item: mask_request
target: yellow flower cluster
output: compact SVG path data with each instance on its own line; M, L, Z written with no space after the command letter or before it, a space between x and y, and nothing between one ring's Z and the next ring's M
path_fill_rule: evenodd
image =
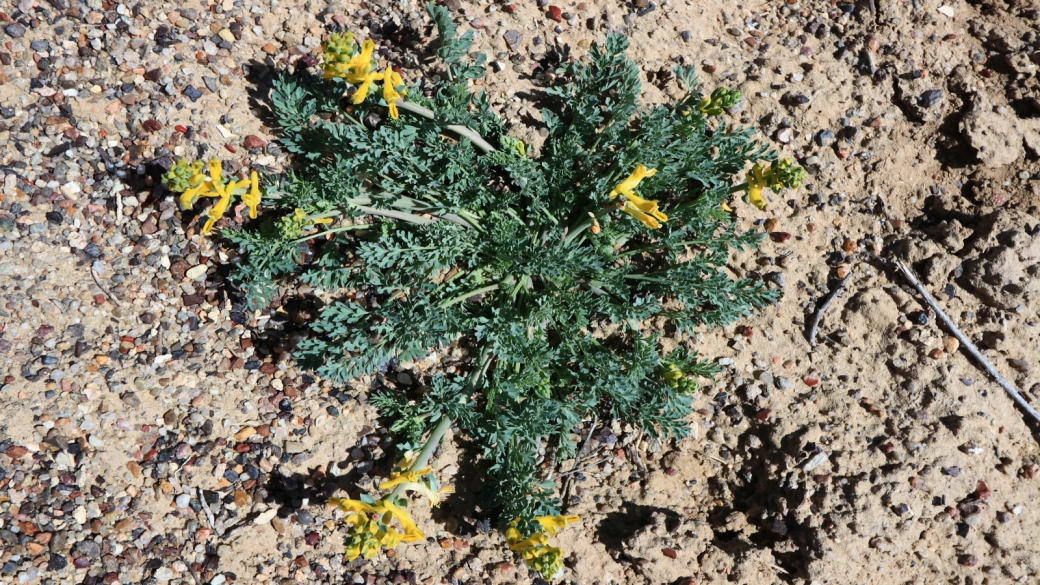
M333 218L320 218L308 219L308 215L303 209L295 208L293 215L284 217L278 220L276 224L282 237L289 239L294 239L300 237L304 231L318 224L328 224L333 222Z
M536 518L539 530L524 539L518 527L519 520L514 520L506 531L506 539L510 549L520 554L525 563L533 570L537 572L545 579L550 579L562 568L563 556L562 548L548 546L548 536L554 536L569 523L578 522L579 516L545 516Z
M181 208L185 210L191 209L198 199L204 197L214 197L218 200L210 209L201 233L209 235L214 224L222 218L230 205L232 198L236 196L248 207L250 218L256 218L257 210L262 198L258 183L258 174L253 170L248 180L232 180L225 182L222 171L222 162L214 157L204 166L202 161L188 162L184 160L177 161L164 176L164 181L172 191L181 193L179 200Z
M795 189L804 181L805 173L803 168L794 166L790 159L776 160L767 169L760 164L756 164L746 174L748 200L759 209L765 209L766 203L762 196L763 188L768 187L774 191L778 191L783 188Z
M353 36L349 33L331 35L323 44L323 61L322 66L324 78L341 78L357 87L352 97L353 104L361 104L366 98L374 82L383 81L382 96L387 105L391 118L397 119L399 114L396 102L406 94L402 77L389 66L382 72L376 70L372 55L375 45L371 40L366 40L362 43L360 52L356 52L356 45Z
M369 504L359 500L330 498L329 502L348 513L344 520L349 526L348 535L346 539L345 556L349 562L361 556L368 559L374 558L382 547L393 548L403 542L414 542L425 538L413 522L409 514L386 499ZM394 519L401 527L401 532L389 526Z
M697 109L707 116L719 116L723 114L725 110L737 104L742 97L742 93L738 90L729 90L721 87L715 89L710 97L703 98L698 105Z
M382 548L393 548L402 543L418 541L425 538L406 511L393 504L396 490L382 499L368 502L350 499L330 498L328 502L348 513L344 519L349 528L345 544L345 555L348 561L352 561L360 556L369 559L374 558ZM403 491L418 491L429 497L432 505L439 505L441 494L454 492L451 488L438 489L429 467L413 470L409 470L419 455L409 450L391 471L391 478L379 485L380 489L392 489L401 486ZM395 520L400 527L400 531L390 526Z
M652 176L656 173L656 169L646 169L644 165L638 164L630 175L620 183L610 192L609 196L612 201L619 196L624 196L620 209L652 229L660 228L660 222L667 221L668 217L658 209L658 202L644 199L636 194L634 190L643 179Z

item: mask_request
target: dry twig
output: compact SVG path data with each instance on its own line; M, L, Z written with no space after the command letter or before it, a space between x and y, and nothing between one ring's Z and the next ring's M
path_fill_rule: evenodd
M960 342L961 346L965 348L968 352L1005 390L1017 404L1038 422L1040 422L1040 415L1023 397L1013 384L1003 377L967 337L959 329L949 316L945 314L937 302L925 288L911 268L901 260L896 259L895 263L907 279L922 296L926 302L934 311L947 328Z
M114 297L101 283L95 270L91 266L90 272L95 283L110 300L118 307L122 308L122 305L119 300Z
M816 338L822 316L827 310L851 277L852 273L851 268L849 272L829 294L822 304L818 308L811 324L809 335L809 341L811 346L816 346Z
M574 473L577 469L584 454L586 452L591 440L591 437L598 423L598 415L594 415L589 431L584 441L576 454L574 463L570 471L560 476L567 476L564 487L561 491L562 503L564 510L568 508L567 498Z

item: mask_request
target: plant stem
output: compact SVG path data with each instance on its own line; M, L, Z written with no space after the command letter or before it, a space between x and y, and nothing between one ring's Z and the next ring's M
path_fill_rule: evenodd
M669 244L663 243L655 244L631 250L618 254L617 257L625 257L662 248L669 248L690 245L704 244L708 242L704 240L687 240Z
M496 290L499 288L499 284L496 284L467 292L451 299L440 304L440 308L445 308L463 301L468 298L477 295Z
M421 470L426 464L450 427L454 423L453 419L442 415L441 419L431 433L418 456L407 471ZM478 366L470 371L467 382L472 388L479 385L489 366L493 355L486 345L481 350ZM400 484L384 499L392 502L401 495L405 488L405 484Z
M341 232L359 229L366 229L371 227L375 224L366 223L364 224L359 224L339 227L330 229L323 232L317 233L299 238L290 242L294 244L300 243L312 239Z
M441 441L443 437L454 421L446 416L442 416L436 427L434 428L418 456L408 470L409 472L423 468ZM404 484L399 484L385 499L393 502L396 498L400 496L404 489Z
M480 150L485 153L495 152L497 150L473 130L467 127L459 125L446 125L445 129L449 130L469 140ZM398 109L431 120L436 120L436 115L432 110L399 99L396 104Z

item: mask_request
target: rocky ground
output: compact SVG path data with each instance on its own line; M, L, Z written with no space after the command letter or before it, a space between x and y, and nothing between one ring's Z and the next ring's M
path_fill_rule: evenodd
M733 272L764 279L782 290L781 302L733 328L697 336L698 349L725 369L698 399L693 438L677 443L646 440L616 424L575 430L592 438L566 504L583 519L560 539L571 553L562 580L577 583L1027 583L1040 578L1040 436L879 255L908 257L949 314L1028 399L1040 402L1040 76L1040 4L1035 0L754 0L740 5L729 0L449 2L448 6L493 61L483 87L523 139L538 143L539 114L524 97L544 83L561 58L579 58L609 29L630 35L649 101L667 101L679 89L669 71L677 63L697 65L706 86L740 87L747 99L731 113L809 169L812 178L800 191L772 199L766 211L734 204L741 223L770 233L760 250L733 257ZM268 314L246 313L223 281L235 253L199 233L197 217L182 214L155 179L172 157L221 157L227 169L287 166L259 107L271 70L313 67L323 33L336 26L376 40L380 57L401 65L408 83L429 75L430 23L413 0L115 2L107 0L4 0L0 5L0 333L0 583L509 583L532 579L472 502L462 436L440 452L434 464L461 492L439 509L414 513L430 542L399 547L372 561L343 562L340 526L324 498L367 486L389 438L363 397L369 380L338 388L297 369L291 358L292 327L304 318L290 294ZM825 294L848 272L853 275L823 320L817 347L809 346L805 330Z

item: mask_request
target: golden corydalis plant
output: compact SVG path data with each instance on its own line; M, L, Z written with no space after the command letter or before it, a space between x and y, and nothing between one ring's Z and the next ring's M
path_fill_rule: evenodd
M366 556L416 535L398 496L417 493L439 503L442 493L425 462L450 427L477 447L488 485L481 506L499 518L508 544L533 571L550 578L563 569L563 550L549 543L555 532L573 520L541 466L549 444L560 463L575 455L574 428L581 420L616 420L657 437L684 437L699 380L714 373L689 340L693 333L732 322L778 296L758 278L734 278L726 266L731 250L755 246L761 234L739 231L722 206L737 192L761 195L760 189L793 187L802 172L753 139L751 130L732 127L720 119L741 95L729 89L703 95L691 67L675 70L687 92L674 103L640 107L640 71L624 56L628 40L611 34L579 60L563 64L540 113L546 141L535 151L510 135L485 93L472 93L468 82L483 75L484 56L471 56L471 36L458 36L448 10L431 4L428 9L440 32L438 77L403 100L403 80L386 64L377 64L370 41L358 46L351 35L331 35L325 44L321 79L300 72L275 78L269 96L286 151L294 154L296 167L276 184L279 196L265 223L222 234L241 251L233 277L252 309L261 307L286 287L304 283L329 300L293 355L323 378L342 382L457 346L465 352L451 370L426 369L409 385L386 383L368 397L405 445L423 445L421 454L405 456L381 487L389 496L334 501L349 515L348 556ZM676 343L664 343L645 331L648 320L675 334ZM608 342L589 334L599 323L615 332ZM382 80L381 101L368 98Z

